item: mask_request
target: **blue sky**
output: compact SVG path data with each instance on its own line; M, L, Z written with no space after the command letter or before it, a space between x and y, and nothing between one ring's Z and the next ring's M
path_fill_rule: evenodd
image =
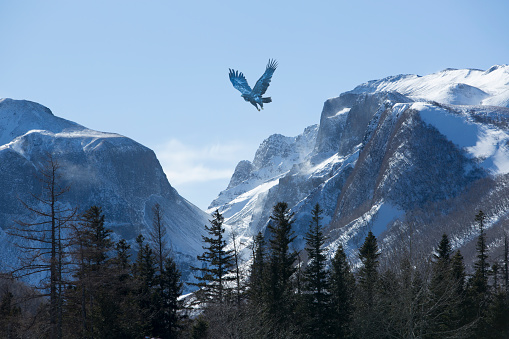
M155 151L172 185L186 198L203 209L226 187L237 162L244 159L251 160L262 140L275 132L295 137L309 125L318 123L324 101L369 80L405 73L424 75L450 67L486 69L495 64L509 64L509 29L507 25L508 1L434 1L181 1L12 1L0 0L0 97L31 100L47 106L57 115L96 130L120 133L148 146ZM243 100L228 80L228 68L242 70L252 86L263 72L269 58L276 58L279 64L267 93L273 100L261 113Z

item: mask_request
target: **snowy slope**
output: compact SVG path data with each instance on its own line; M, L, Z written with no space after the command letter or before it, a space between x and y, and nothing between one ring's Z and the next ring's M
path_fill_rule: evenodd
M159 202L164 213L163 219L168 231L168 240L184 269L188 262L193 262L201 251L201 236L208 217L205 213L180 196L169 183L153 151L130 139L117 134L94 131L73 122L54 116L49 109L33 102L4 99L0 101L0 188L0 228L0 259L15 264L16 253L4 231L12 226L15 220L30 221L32 217L15 197L30 203L35 203L30 194L40 194L40 186L35 175L45 161L48 152L60 163L63 183L72 187L64 197L63 203L78 207L81 212L93 205L102 206L107 225L114 231L114 239L124 238L133 244L136 236L141 233L146 235L148 225L152 224L152 207Z
M425 103L416 103L411 106L412 109L418 110L423 121L434 127L449 140L464 150L484 168L494 175L504 174L509 173L509 135L507 130L474 121L476 108L465 108L461 107L453 113L451 111ZM509 109L503 109L492 107L489 113L508 115Z
M424 76L412 75L401 75L378 80L370 81L355 88L351 93L367 93L387 91L397 92L417 101L427 100L431 100L446 104L463 105L487 105L505 107L509 107L509 65L496 65L485 71L473 69L447 69L443 71Z

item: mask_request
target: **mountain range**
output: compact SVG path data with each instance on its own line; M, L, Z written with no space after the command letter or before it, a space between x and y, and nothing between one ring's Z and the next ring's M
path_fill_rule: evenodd
M73 122L54 116L49 109L39 104L22 100L0 99L0 260L15 267L18 254L6 232L16 220L29 220L33 217L19 201L37 204L33 197L42 192L37 176L48 153L56 155L63 174L62 181L72 187L61 202L83 211L93 205L101 206L114 239L126 238L132 245L137 234L146 234L152 222L152 208L157 202L162 208L169 241L186 279L190 278L188 265L196 263L196 255L202 252L201 237L210 214L217 209L223 214L229 240L234 233L245 259L249 259L251 239L259 232L266 233L273 205L281 201L287 202L294 214L295 250L304 249L304 239L311 217L311 209L318 203L324 211L322 221L328 239L326 245L330 257L341 243L355 264L357 250L370 230L376 235L386 258L395 253L430 253L444 232L448 233L454 249L461 249L467 261L473 259L478 231L474 216L480 210L485 211L489 254L495 259L503 246L503 240L509 221L509 65L484 70L466 69L448 69L426 76L400 75L367 82L324 103L319 123L308 127L298 136L271 135L261 143L252 161L244 160L239 162L226 189L219 193L206 211L202 211L177 193L168 181L153 151L129 138L117 134L94 131Z
M427 76L399 75L368 82L325 102L318 125L309 126L297 137L273 135L263 141L252 160L239 162L227 188L210 204L209 211L218 209L225 215L227 228L247 247L258 232L265 233L272 207L279 201L286 201L294 214L295 250L304 248L303 238L311 218L311 210L318 202L324 211L322 223L326 229L328 255L332 256L340 242L355 263L356 254L369 230L378 237L383 252L387 257L395 253L430 253L444 232L448 233L454 249L462 249L467 260L473 259L478 231L474 216L482 209L487 216L488 247L495 258L501 249L509 214L509 130L509 65L492 67L486 71L473 69L447 69Z

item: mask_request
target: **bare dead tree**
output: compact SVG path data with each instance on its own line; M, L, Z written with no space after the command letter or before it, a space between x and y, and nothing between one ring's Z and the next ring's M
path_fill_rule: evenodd
M167 231L163 221L163 211L160 205L156 203L152 208L153 216L153 222L149 231L149 240L152 244L159 266L159 273L162 274L164 267L164 260L169 256L167 243L166 239Z
M40 196L32 195L36 204L31 205L27 202L20 200L21 204L31 213L30 221L17 220L15 226L7 232L14 237L14 244L21 251L20 266L11 273L18 278L38 274L49 277L49 283L45 277L38 288L47 291L40 296L49 296L50 304L49 320L50 324L50 338L62 338L62 296L65 283L63 278L66 274L66 250L69 244L65 236L69 225L76 215L76 209L70 208L61 202L62 198L71 187L62 185L61 168L58 162L52 155L48 154L45 163L38 173L38 178L42 187L42 192Z
M81 291L80 296L80 305L81 319L82 333L87 333L89 328L88 323L88 317L86 305L87 297L87 288L90 286L87 286L88 280L86 277L86 269L85 271L86 263L86 240L77 223L72 223L71 225L74 239L72 255L77 265L77 272L74 274L81 278L77 280L77 288Z
M237 306L240 305L241 296L243 288L242 285L241 273L240 268L241 265L240 260L240 255L238 246L242 244L237 244L237 235L236 231L232 230L231 235L232 242L233 246L233 251L234 263L235 267L234 271L236 283L237 297L236 295Z

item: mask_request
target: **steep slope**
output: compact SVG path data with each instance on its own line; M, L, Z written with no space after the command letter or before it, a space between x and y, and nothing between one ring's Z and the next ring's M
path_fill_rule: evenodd
M410 104L399 104L386 108L378 121L374 133L368 133L359 158L338 199L333 221L330 225L331 254L340 241L353 255L361 243L368 230L372 230L380 238L386 253L408 251L411 238L414 250L429 253L442 233L446 231L455 242L455 248L463 248L467 260L473 260L475 247L473 243L477 233L474 217L480 208L488 215L493 254L500 250L500 240L507 225L507 212L509 208L506 188L509 155L508 140L509 108L481 105L470 106L472 86L455 86L459 90L454 97L446 95L453 86L440 79L454 75L453 79L458 81L457 74L465 74L466 81L474 77L477 82L470 83L483 86L487 93L492 93L494 97L483 96L486 102L507 105L506 100L499 100L509 84L509 68L498 66L489 71L449 70L430 76L428 81L408 76L384 79L357 87L354 92L361 93L361 89L371 93L374 88L397 89L421 101ZM496 70L499 74L488 89L484 77L489 77ZM430 91L429 99L437 100L437 93L442 93L441 103L425 100L426 89ZM412 86L408 85L409 78L413 80Z
M387 252L403 249L397 235L406 234L409 222L421 224L426 219L426 230L433 225L437 238L427 237L419 230L413 235L428 253L444 231L451 232L457 248L470 246L475 233L474 215L482 206L491 219L490 232L500 229L507 218L488 204L494 195L502 202L492 203L498 209L509 210L509 205L504 205L506 191L499 187L506 187L509 159L508 135L509 117L509 66L495 66L486 71L466 69L460 70L449 69L425 76L401 75L368 82L325 102L319 125L310 127L296 138L273 136L264 141L252 162L246 161L239 163L229 185L209 207L224 211L229 229L240 234L244 243L249 244L251 237L259 231L264 231L273 205L279 201L286 201L295 213L296 247L302 248L304 234L308 226L312 207L318 202L324 210L324 224L328 225L329 249L331 255L341 241L353 257L368 230L374 230ZM456 228L439 223L447 216L457 215L461 210L470 217L468 224ZM485 192L476 196L476 204L471 195L478 191ZM491 189L480 188L490 183ZM273 149L273 153L264 150Z
M40 194L40 186L36 174L46 160L47 153L51 153L61 166L63 185L70 185L71 189L64 197L63 203L74 206L83 211L93 205L102 206L107 225L114 230L115 239L124 238L132 242L139 233L146 234L148 225L152 225L152 208L156 202L160 204L164 213L164 222L168 231L168 240L184 269L201 251L201 237L203 225L207 223L207 215L179 195L169 183L153 151L132 140L117 134L97 132L53 115L50 110L36 103L2 98L0 102L0 175L0 243L0 258L6 262L15 262L17 253L9 243L5 230L12 227L14 220L30 221L31 216L16 197L30 204L36 204L31 194Z
M273 207L279 201L286 201L296 214L296 230L299 235L295 243L299 248L303 246L302 236L307 230L311 210L317 202L324 208L324 222L328 223L332 218L338 195L357 159L361 145L373 116L377 114L380 104L386 102L411 102L399 93L380 93L355 94L346 93L338 98L328 100L324 105L320 126L310 126L300 135L294 138L274 135L265 140L257 151L253 162L243 161L238 165L227 189L219 194L218 198L212 202L208 212L218 208L226 218L225 224L238 235L244 244L249 244L252 237L260 231L264 231Z

